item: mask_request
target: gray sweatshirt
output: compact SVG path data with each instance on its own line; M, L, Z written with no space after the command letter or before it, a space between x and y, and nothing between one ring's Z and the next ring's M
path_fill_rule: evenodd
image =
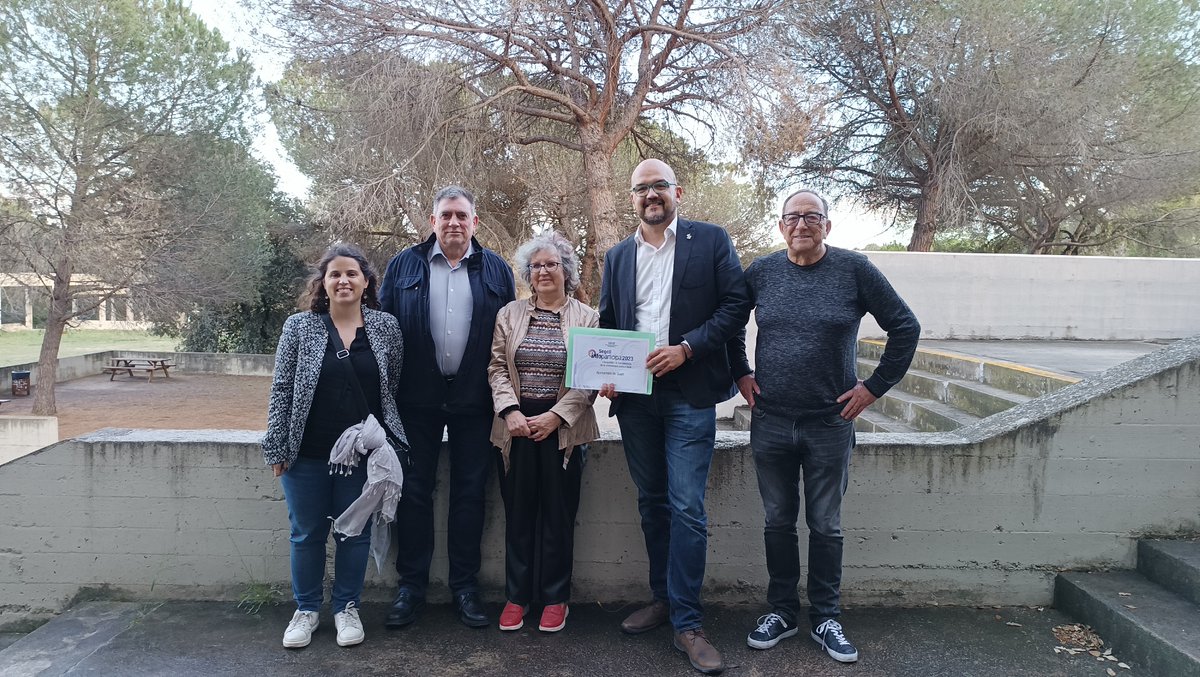
M801 267L788 259L786 249L756 259L746 271L758 328L755 378L761 390L755 403L767 413L798 418L824 417L842 411L836 399L856 384L856 339L861 318L869 312L887 333L887 343L877 369L863 384L877 398L885 393L905 375L916 349L921 329L915 316L882 274L862 253L827 246L827 254L815 264ZM751 372L742 343L740 359L735 359L734 377L739 377Z

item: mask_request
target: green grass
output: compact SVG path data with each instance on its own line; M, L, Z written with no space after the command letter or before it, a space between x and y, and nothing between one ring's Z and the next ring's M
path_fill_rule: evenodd
M58 357L65 357L112 350L175 351L176 339L151 335L144 331L106 330L74 330L68 329L63 337ZM43 334L43 330L0 330L0 367L35 362L39 355Z

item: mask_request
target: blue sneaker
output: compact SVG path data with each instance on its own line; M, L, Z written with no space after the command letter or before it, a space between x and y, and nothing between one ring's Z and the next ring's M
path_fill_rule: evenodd
M842 627L838 621L830 619L821 623L812 631L811 636L815 641L822 645L828 654L837 661L845 663L857 662L858 658L858 653L856 649L846 638Z
M788 622L778 614L773 612L759 617L757 628L747 636L747 643L749 647L763 650L772 648L783 639L796 635L799 628Z

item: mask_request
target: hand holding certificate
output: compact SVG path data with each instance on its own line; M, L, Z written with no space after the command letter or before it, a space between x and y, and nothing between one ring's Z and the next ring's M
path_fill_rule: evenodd
M566 387L593 390L599 390L604 384L611 383L617 392L640 394L651 394L652 376L646 365L647 359L654 346L654 337L651 333L619 330L573 327L568 332L568 348Z

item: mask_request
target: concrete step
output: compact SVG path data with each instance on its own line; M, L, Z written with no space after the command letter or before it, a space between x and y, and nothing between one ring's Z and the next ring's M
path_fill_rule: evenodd
M1147 539L1138 542L1138 572L1147 578L1195 604L1200 605L1200 542L1194 539L1184 540L1169 540Z
M894 387L916 396L941 402L982 419L1033 399L1028 396L1010 392L985 384L956 377L932 373L916 369L910 369L899 383ZM878 368L878 360L858 358L858 377L865 380Z
M75 606L24 636L0 651L0 677L23 675L58 675L70 673L74 667L139 621L155 604L146 604L96 601L83 603Z
M875 410L874 405L860 414L855 420L855 428L857 432L872 433L912 433L920 431L898 420L889 417Z
M865 433L911 433L920 431L899 421L877 412L873 408L865 411L855 420L855 431ZM750 430L751 411L749 406L743 405L735 408L733 416L728 428L732 430Z
M1056 608L1091 626L1113 650L1114 654L1129 662L1136 662L1146 667L1150 674L1177 677L1200 677L1200 607L1134 572L1082 573L1071 572L1057 575L1055 583L1054 604Z
M918 346L911 368L919 371L987 384L1006 391L1030 397L1038 397L1076 382L1078 378L1018 364ZM863 339L858 342L858 357L877 361L884 351L884 341L873 339Z
M876 411L907 425L919 432L942 432L954 430L978 421L980 417L961 411L944 403L916 396L894 388L876 401L873 407Z

